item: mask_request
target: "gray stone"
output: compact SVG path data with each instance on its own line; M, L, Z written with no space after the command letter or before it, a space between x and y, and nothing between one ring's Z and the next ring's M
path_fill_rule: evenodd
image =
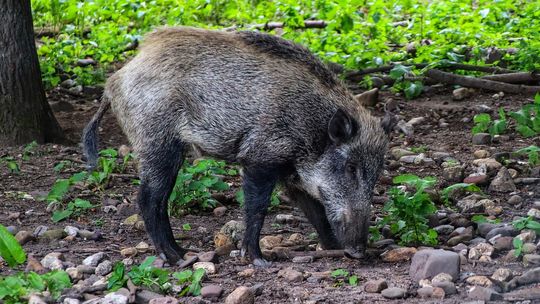
M63 264L61 260L62 256L63 257L62 253L54 252L48 254L39 262L41 263L43 267L53 270L63 269Z
M403 120L401 120L397 123L396 127L408 137L414 135L414 127Z
M302 273L298 271L291 268L287 268L280 270L278 273L278 277L283 277L286 281L291 282L299 282L303 281L304 278Z
M191 256L181 262L180 261L179 268L184 268L188 267L192 265L196 262L198 261L198 256Z
M63 302L61 303L66 304L78 304L82 303L77 299L73 298L65 298Z
M240 221L230 220L232 221L227 222L220 230L220 232L228 236L232 241L235 244L243 238L243 236L245 229L245 225Z
M31 240L35 238L34 237L31 232L26 231L22 230L18 232L17 233L15 236L16 240L18 241L20 245L24 245L25 244Z
M37 295L31 295L28 299L28 304L45 304L48 302L46 302Z
M128 297L125 295L121 293L115 292L111 293L110 293L105 296L104 299L103 303L112 304L127 304L128 302Z
M48 230L44 232L40 235L40 239L42 239L47 241L51 241L58 240L66 236L67 235L63 229L51 229L53 230Z
M523 257L523 264L528 267L529 266L536 266L540 265L540 255L536 254L525 254Z
M512 192L516 191L516 187L511 176L506 167L501 167L496 176L492 181L489 187L489 191L492 192L499 192L503 193Z
M475 145L489 145L491 142L491 135L488 133L477 133L473 135L472 139L472 143Z
M415 153L409 150L404 149L397 147L392 149L391 149L390 153L393 157L394 159L398 160L403 156L415 155Z
M294 215L290 214L277 214L275 218L275 222L281 224L292 223L296 222L296 219Z
M220 217L224 216L227 210L227 207L223 206L219 206L221 207L216 207L213 211L214 216L219 217Z
M166 297L155 298L151 299L148 303L149 304L179 304L180 302L176 299L174 297L168 296L164 296Z
M505 225L505 226L493 229L488 233L487 233L485 237L486 239L490 239L498 235L500 235L503 237L510 236L512 237L517 235L520 233L511 225Z
M442 174L444 179L451 182L458 182L462 180L463 176L463 169L461 166L457 165L457 166L444 167L443 170Z
M468 297L471 299L475 300L492 301L496 301L503 300L503 296L492 289L479 286L473 286L468 292Z
M458 89L454 89L452 93L453 97L453 100L460 101L465 99L471 96L473 91L468 88L456 88Z
M513 205L517 205L521 203L522 203L523 199L521 196L517 195L512 195L508 200L508 204Z
M522 247L522 253L525 254L531 254L536 253L537 248L535 244L531 243L524 243Z
M239 286L241 287L236 288L232 293L227 296L225 300L225 304L251 304L255 302L255 296L250 288L243 286Z
M495 224L484 222L486 223L482 223L478 224L478 226L477 230L479 235L483 237L486 237L487 234L494 229L497 228L503 227L503 224Z
M201 288L201 295L203 298L218 299L221 295L223 293L223 289L221 286L212 284L213 285L207 285Z
M503 165L495 159L493 158L485 158L483 159L479 159L473 160L473 165L480 168L485 167L485 169L489 172L500 169Z
M113 265L111 261L107 260L104 261L98 264L95 270L95 274L100 276L104 276L110 273L112 270Z
M312 263L314 259L313 260L313 256L297 256L293 258L292 262L295 263Z
M409 274L416 283L422 279L431 278L440 273L449 273L455 281L459 277L460 269L460 258L458 254L452 251L427 249L425 250L420 250L413 256L409 272Z
M502 282L506 282L512 279L513 275L511 270L507 268L499 268L492 274L491 278L498 281Z
M98 252L84 259L82 263L83 265L96 267L99 263L104 257L105 256L104 252Z
M216 267L214 263L210 262L197 262L193 264L193 268L194 270L199 269L201 268L205 270L206 274L215 274L216 272Z
M381 292L381 294L384 298L391 299L398 299L403 298L405 297L407 292L405 289L397 287L393 287L385 289Z
M64 232L69 236L77 236L78 232L79 232L79 228L72 226L67 226L64 228Z
M376 280L371 280L367 281L364 285L364 291L368 293L379 293L383 290L388 288L387 280L383 279L378 279Z
M426 287L422 287L417 290L417 294L420 298L424 299L429 298L431 298L433 294L433 289L435 289L431 286L424 286Z
M201 254L198 255L199 261L204 262L217 262L217 256L215 252L216 251L208 251L210 252L205 252Z
M536 219L540 219L540 210L536 208L532 208L527 212L527 216L530 216Z
M434 282L433 285L434 287L438 287L443 289L446 295L450 295L457 294L457 289L454 283L452 282L444 281L440 281L442 282Z
M137 293L135 299L135 303L140 304L144 304L149 303L152 299L159 298L163 297L163 296L157 293L144 289L138 292Z
M18 230L16 226L10 225L11 226L7 226L6 228L10 234L15 235L17 234Z

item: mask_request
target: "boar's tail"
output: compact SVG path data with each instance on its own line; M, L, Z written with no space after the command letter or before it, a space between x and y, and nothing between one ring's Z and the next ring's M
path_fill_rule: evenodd
M97 164L98 154L98 128L101 121L105 113L110 107L110 100L104 95L102 99L101 105L96 113L86 127L84 128L82 138L84 156L85 156L87 163L87 167L90 171L95 168Z

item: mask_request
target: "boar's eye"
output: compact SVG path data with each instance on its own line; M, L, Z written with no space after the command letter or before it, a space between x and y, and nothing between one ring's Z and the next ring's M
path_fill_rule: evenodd
M349 163L347 164L346 165L345 172L348 177L352 179L356 179L357 177L357 168L355 164Z

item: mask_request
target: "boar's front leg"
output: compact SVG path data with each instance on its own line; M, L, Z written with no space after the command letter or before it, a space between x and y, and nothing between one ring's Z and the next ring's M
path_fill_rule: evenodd
M151 238L158 252L164 254L171 265L182 259L185 252L176 242L173 236L168 214L168 199L174 186L178 171L182 163L183 144L180 140L172 139L160 141L150 141L152 144L142 151L136 151L139 155L141 184L137 199L145 223L145 227Z
M271 195L278 179L278 171L274 169L255 167L244 167L243 186L245 205L245 216L246 230L243 241L242 251L243 255L247 251L254 265L258 267L265 267L270 266L270 262L263 259L259 243L259 237L270 202Z
M329 223L323 205L304 191L292 185L286 185L286 194L304 213L317 232L322 246L325 249L339 249L341 248Z

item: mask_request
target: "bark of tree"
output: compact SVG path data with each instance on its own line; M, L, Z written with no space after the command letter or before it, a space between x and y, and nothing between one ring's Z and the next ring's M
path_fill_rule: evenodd
M0 146L12 146L27 143L34 140L40 143L47 142L59 142L64 140L64 135L47 102L41 78L41 74L34 39L30 0L0 0L0 142Z

